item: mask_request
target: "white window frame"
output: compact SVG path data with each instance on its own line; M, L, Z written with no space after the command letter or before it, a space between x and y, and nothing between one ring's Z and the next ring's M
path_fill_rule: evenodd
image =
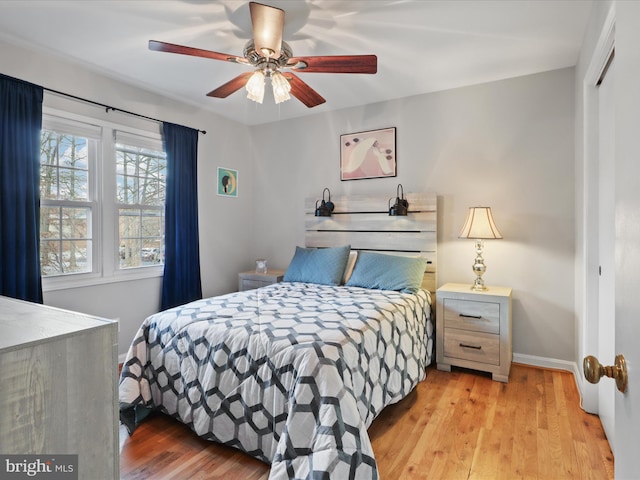
M66 125L75 125L78 129L83 124L100 128L101 136L95 161L93 177L95 184L90 186L92 193L91 202L96 204L92 213L92 272L42 277L43 292L149 278L159 277L163 275L164 265L135 267L124 269L119 268L118 239L118 220L116 199L115 136L116 131L147 138L153 144L162 146L162 139L159 125L154 122L147 131L141 129L47 107L43 107L43 129L56 124L62 129Z

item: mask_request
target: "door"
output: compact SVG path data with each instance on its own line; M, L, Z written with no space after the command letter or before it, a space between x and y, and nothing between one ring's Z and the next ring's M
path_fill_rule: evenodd
M618 479L640 479L640 349L637 344L640 339L640 94L640 51L638 47L640 40L640 2L616 2L616 61L615 84L615 220L616 226L615 265L615 339L616 353L625 355L627 361L629 384L625 395L615 390L615 474ZM607 364L614 359L606 359Z
M615 238L615 195L614 172L615 167L614 130L614 102L613 93L615 74L613 56L602 77L598 90L598 110L599 114L598 129L598 245L599 276L598 291L598 358L603 362L610 362L615 356L615 338L614 334L615 324L615 264L614 260ZM615 453L614 428L614 416L615 390L608 382L600 382L598 386L598 413L611 448Z

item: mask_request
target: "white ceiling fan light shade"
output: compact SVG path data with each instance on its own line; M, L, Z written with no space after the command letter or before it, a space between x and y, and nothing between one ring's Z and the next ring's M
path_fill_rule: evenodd
M256 70L249 79L245 87L247 91L247 98L261 104L263 103L264 94L265 90L265 76L262 70Z
M287 100L291 98L289 93L291 89L291 86L288 80L281 73L276 71L271 74L271 79L275 103L278 104Z
M249 2L254 41L255 51L265 57L270 58L279 58L281 53L282 36L284 27L284 20L285 12L283 10L254 2Z

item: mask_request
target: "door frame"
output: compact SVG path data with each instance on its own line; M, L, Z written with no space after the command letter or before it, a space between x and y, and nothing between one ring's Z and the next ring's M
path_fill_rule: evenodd
M583 80L583 136L581 140L584 152L582 170L582 199L581 224L579 252L579 266L577 283L580 287L577 297L579 313L578 338L578 363L582 374L577 381L582 400L582 408L589 413L598 414L598 386L588 383L584 378L582 370L582 360L586 355L598 354L598 291L599 287L598 264L598 218L588 214L598 210L598 158L599 154L598 131L598 97L597 84L613 51L615 40L615 3L612 2Z

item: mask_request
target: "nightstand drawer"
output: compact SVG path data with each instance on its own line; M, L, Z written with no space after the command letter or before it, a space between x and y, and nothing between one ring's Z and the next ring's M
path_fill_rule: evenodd
M493 365L500 365L500 337L496 335L445 328L444 337L444 356L450 357Z
M500 334L500 305L497 303L455 299L446 298L443 300L444 310L444 328L451 328L496 334Z
M272 284L274 282L267 281L263 281L247 279L242 280L242 288L243 290L247 290L259 288Z
M285 273L283 270L271 269L266 273L259 273L252 271L242 272L238 274L238 290L242 291L264 287L282 281Z

